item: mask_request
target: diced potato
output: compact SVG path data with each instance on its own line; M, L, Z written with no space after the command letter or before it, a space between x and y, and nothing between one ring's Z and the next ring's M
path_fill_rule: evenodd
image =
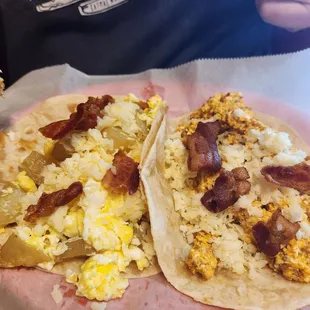
M69 247L68 248L65 252L56 258L56 261L59 262L69 259L88 256L94 253L95 253L95 251L93 247L85 242L83 239L78 239L73 241L69 241L65 244Z
M140 128L141 129L138 133L138 137L139 141L144 141L149 131L147 126L146 122L142 120L137 116L136 118L136 122L137 124Z
M109 127L105 129L105 131L107 134L107 138L112 139L114 142L114 148L119 149L122 147L126 149L136 143L136 141L129 136L123 131L119 128L113 127Z
M16 222L16 218L19 214L20 212L20 208L19 201L23 193L20 189L13 185L11 186L7 186L3 189L1 194L0 197L0 227L5 227L6 225L11 224Z
M19 171L26 171L26 174L38 185L42 184L44 180L43 176L41 174L44 168L47 164L47 161L45 157L41 154L35 151L32 151L28 157L21 163L19 167Z
M32 267L38 265L36 264L47 262L51 260L50 258L40 251L24 242L19 237L15 235L11 235L9 238L0 250L0 267L10 268L22 266L27 267Z
M74 147L72 146L69 138L65 137L56 142L51 153L52 158L60 162L64 161L67 158L71 157L72 155L75 151Z

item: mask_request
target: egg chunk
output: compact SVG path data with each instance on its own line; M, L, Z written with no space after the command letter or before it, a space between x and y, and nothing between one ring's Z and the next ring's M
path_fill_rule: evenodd
M83 221L84 219L84 213L83 209L79 208L76 210L70 210L64 219L64 227L63 234L67 236L68 237L78 237L82 236L84 227Z
M106 250L114 250L112 249L120 250L123 244L128 245L131 241L133 237L133 228L123 220L115 216L103 213L101 210L89 210L84 219L84 233L83 238L91 244L97 251Z
M155 118L156 115L160 108L164 106L165 105L165 101L158 95L153 95L147 102L149 108L145 109L139 116L140 119L146 122L147 125L150 126Z
M97 251L106 250L120 250L122 245L128 245L131 241L133 237L133 228L126 223L122 218L115 215L116 210L124 204L124 196L120 195L110 194L104 189L100 182L97 182L93 180L89 180L84 187L84 191L85 197L80 201L85 213L83 224L84 226L83 235L83 239L92 245Z
M88 259L82 266L80 274L72 274L67 276L67 281L76 284L77 288L77 295L86 297L91 300L106 301L115 298L120 298L129 284L128 279L120 277L120 272L125 270L129 263L129 261L125 262L123 254L119 251L107 251L102 254L98 254Z
M28 176L27 175L25 171L20 171L22 172L19 172L16 178L16 182L19 187L23 190L27 192L35 192L37 189L37 187L34 181Z

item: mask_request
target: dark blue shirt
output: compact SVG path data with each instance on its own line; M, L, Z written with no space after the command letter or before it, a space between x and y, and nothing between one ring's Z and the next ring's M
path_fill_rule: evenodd
M270 54L271 26L264 23L259 16L253 0L130 0L126 1L118 0L53 0L49 1L21 0L0 0L1 65L11 83L29 71L46 66L66 63L89 74L122 74L139 72L151 68L165 68L181 64L198 58L219 58L244 57Z

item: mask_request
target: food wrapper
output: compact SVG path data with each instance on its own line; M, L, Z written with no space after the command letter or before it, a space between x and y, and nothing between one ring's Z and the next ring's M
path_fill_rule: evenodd
M71 93L81 93L93 95L133 93L144 98L157 93L169 102L169 116L174 117L199 107L208 97L218 92L241 91L244 95L246 103L255 110L279 118L295 129L308 144L310 144L310 88L310 49L297 53L282 55L244 59L198 60L171 69L163 70L155 69L132 75L112 76L89 76L73 68L66 64L37 70L26 75L5 91L5 99L0 98L0 128L5 128L41 101L52 96ZM88 309L127 310L158 309L199 310L216 308L198 303L178 292L167 282L162 274L147 278L130 280L130 285L122 299L111 301L107 303L94 303L80 297L76 297L74 287L66 283L62 276L21 268L13 270L0 270L0 310L9 309L20 310Z

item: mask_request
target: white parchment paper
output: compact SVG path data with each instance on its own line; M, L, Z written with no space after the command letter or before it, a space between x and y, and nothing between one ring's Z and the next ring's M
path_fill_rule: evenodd
M200 84L205 88L204 93L214 94L214 89L221 90L235 90L260 94L271 99L275 99L280 101L309 111L310 107L310 49L301 52L284 55L264 57L258 57L247 59L199 60L168 70L150 70L139 74L116 76L89 76L67 65L61 65L33 71L22 78L6 91L6 99L0 101L0 116L10 116L14 112L43 99L58 94L63 94L73 92L78 89L93 85L100 84L120 83L126 81L142 81L147 85L149 81L160 86L168 82L174 82L182 86L183 94L193 99L200 97Z

